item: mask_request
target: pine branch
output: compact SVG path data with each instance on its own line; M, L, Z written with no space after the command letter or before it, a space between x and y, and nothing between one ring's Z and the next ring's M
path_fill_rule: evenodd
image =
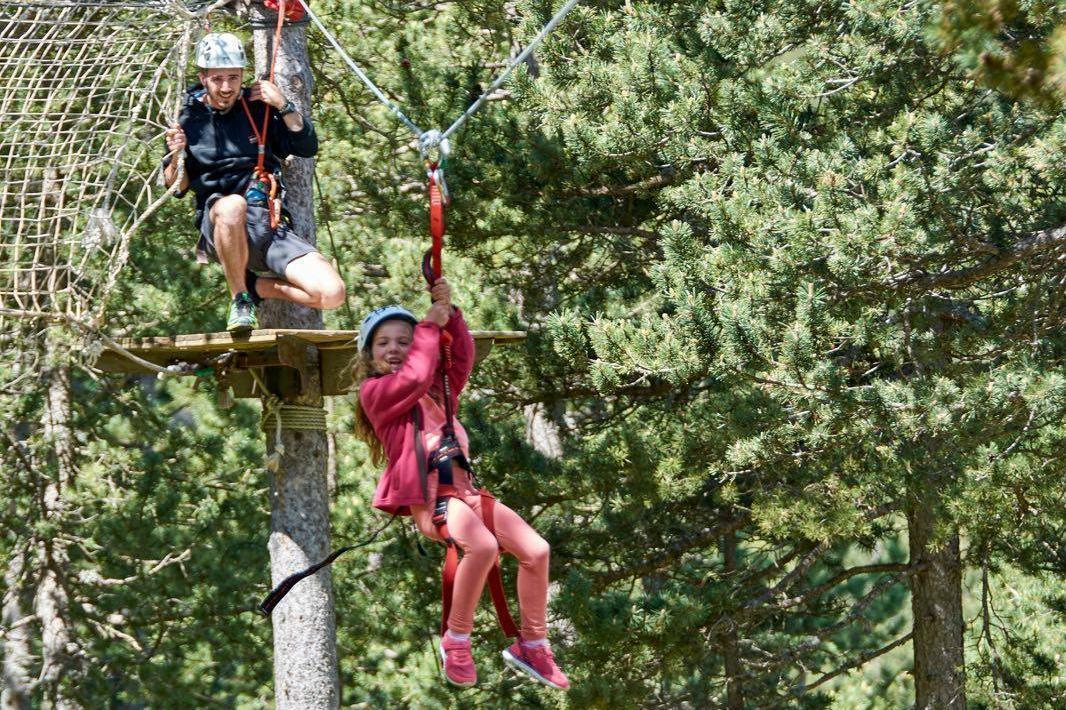
M956 289L968 286L982 279L1007 269L1019 261L1066 247L1066 224L1056 228L1040 231L1004 249L977 266L934 274L918 269L892 276L889 280L887 287L897 290L925 291L939 289Z
M574 226L566 226L560 227L561 231L584 234L595 235L601 234L608 235L631 236L637 236L652 239L659 239L658 233L653 231L633 227L611 226L598 226L576 225Z
M777 606L781 609L785 609L821 596L849 578L862 574L871 574L891 572L903 573L908 576L916 573L925 567L924 563L917 565L912 565L905 563L885 563L853 567L842 571L827 581L797 596L782 600Z
M671 543L662 550L632 565L598 575L593 588L598 591L618 581L640 577L660 570L671 565L691 549L704 547L713 543L723 535L738 530L749 522L749 516L745 514L733 519L723 521L719 526L705 529L694 535L684 537Z
M604 196L619 197L656 189L670 184L676 180L677 173L673 171L661 173L631 184L603 186L566 191L563 196L590 197L599 197Z
M913 635L913 631L891 643L876 650L862 654L856 658L835 670L825 674L812 683L794 686L790 691L793 696L801 695L848 671L861 666L878 657L885 654L910 641Z

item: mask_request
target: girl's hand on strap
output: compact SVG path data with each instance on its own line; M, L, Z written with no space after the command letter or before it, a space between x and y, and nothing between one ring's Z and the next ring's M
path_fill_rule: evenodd
M443 276L435 281L434 285L429 290L433 304L443 304L447 306L452 306L451 295L451 286Z
M425 320L432 322L443 328L447 325L449 319L451 314L452 305L439 302L435 302L426 313Z

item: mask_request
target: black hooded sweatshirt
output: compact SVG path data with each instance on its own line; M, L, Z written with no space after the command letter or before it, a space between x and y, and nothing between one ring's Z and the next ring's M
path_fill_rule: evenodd
M185 167L190 186L196 197L196 225L198 230L203 218L205 203L212 194L243 194L257 162L259 142L239 99L226 113L209 106L201 100L207 91L198 84L187 89L184 106L178 119L187 139ZM280 161L290 156L311 157L318 152L318 140L313 126L307 115L303 116L303 128L296 132L290 131L275 108L271 107L266 144L265 169L275 173L280 173ZM266 103L247 100L248 88L242 94L256 125L254 130L261 130Z

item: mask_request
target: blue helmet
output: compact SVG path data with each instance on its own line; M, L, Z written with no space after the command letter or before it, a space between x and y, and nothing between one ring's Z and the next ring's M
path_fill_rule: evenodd
M364 319L359 330L358 341L359 351L363 351L370 343L376 329L387 320L399 319L414 325L418 325L418 320L409 310L397 305L390 305L375 310L369 313Z

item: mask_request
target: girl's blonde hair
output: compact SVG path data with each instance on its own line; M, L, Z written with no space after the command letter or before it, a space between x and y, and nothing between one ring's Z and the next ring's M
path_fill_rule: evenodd
M359 395L359 389L365 380L381 374L374 362L369 350L364 350L359 353L352 366L353 384L353 390L356 394L354 399L355 421L354 432L356 436L366 443L369 449L372 462L376 465L383 465L386 461L386 455L383 444L377 436L370 421L362 407Z

